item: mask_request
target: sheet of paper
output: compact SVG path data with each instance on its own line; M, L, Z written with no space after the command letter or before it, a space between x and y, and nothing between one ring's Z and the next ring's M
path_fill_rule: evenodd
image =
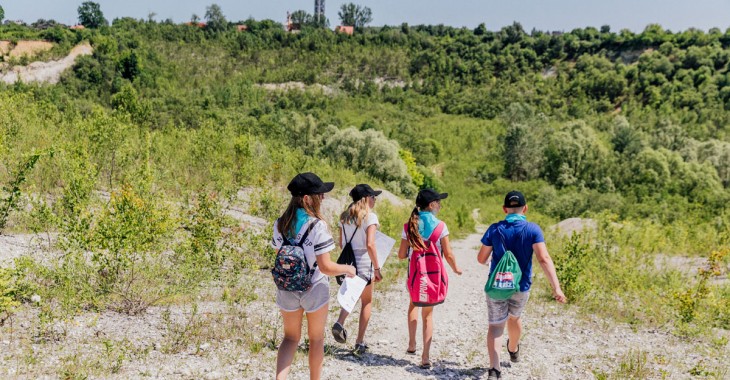
M378 255L378 263L382 269L385 264L386 260L390 254L395 244L396 240L390 237L379 231L376 231L375 242Z
M367 281L358 276L350 278L346 276L337 294L337 299L342 308L349 313L351 312L359 299L367 283Z

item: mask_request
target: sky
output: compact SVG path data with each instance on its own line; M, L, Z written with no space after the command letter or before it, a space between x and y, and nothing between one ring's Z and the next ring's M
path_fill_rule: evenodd
M373 17L372 26L410 24L442 24L459 27L463 26L473 28L484 22L488 30L497 30L518 21L528 33L533 28L543 31L569 31L575 28L609 26L613 32L626 28L638 33L647 25L655 23L674 32L694 28L706 30L716 26L723 31L730 26L730 1L726 0L485 0L358 0L341 1L326 0L326 15L333 27L339 23L337 12L342 4L351 2L372 8ZM208 5L215 3L219 5L228 20L235 21L252 17L258 20L269 19L284 23L287 11L303 9L312 14L315 0L97 0L105 16L109 21L121 17L147 18L150 13L156 13L155 19L160 21L170 18L176 22L187 22L194 13L202 18ZM6 19L23 20L29 23L41 18L54 20L67 24L74 24L77 19L77 9L83 0L0 0L0 6L4 7Z

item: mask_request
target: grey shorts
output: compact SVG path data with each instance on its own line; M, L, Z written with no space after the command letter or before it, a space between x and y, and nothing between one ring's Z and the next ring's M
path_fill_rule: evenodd
M529 298L529 289L528 291L515 293L511 298L504 300L500 300L492 299L488 296L485 297L488 305L488 317L490 325L501 324L507 321L509 315L519 318Z
M282 311L291 312L302 309L307 313L315 312L328 303L329 299L329 282L326 276L324 278L312 285L310 289L304 292L294 291L286 291L277 289L276 303Z

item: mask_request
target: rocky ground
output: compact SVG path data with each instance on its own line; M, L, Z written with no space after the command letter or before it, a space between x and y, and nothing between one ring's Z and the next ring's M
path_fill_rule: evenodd
M111 312L83 314L66 320L44 318L39 307L26 307L1 330L0 378L88 378L242 379L268 379L273 377L277 344L280 340L281 322L273 298L273 287L266 272L250 274L245 300L237 302L223 301L221 289L214 286L201 296L194 312L192 305L153 307L141 316L129 316ZM679 339L663 330L625 325L581 314L575 306L557 304L545 294L534 291L524 315L523 361L512 365L503 357L503 378L520 379L660 378L688 378L690 370L717 378L727 378L727 345L723 356L698 350L696 342ZM407 342L406 314L408 298L399 281L388 289L377 289L374 310L366 340L371 350L359 359L349 353L353 339L346 345L337 344L328 334L324 374L325 379L372 378L435 379L477 379L485 376L488 360L486 352L487 311L482 289L488 269L476 263L475 256L481 234L473 234L452 243L458 261L464 272L462 276L451 274L448 300L435 311L435 331L431 357L434 367L429 370L418 369L421 343L419 334L419 353L414 356L405 354ZM307 358L304 348L296 355L290 379L308 379ZM3 237L2 243L4 260L19 253L6 251L5 247L22 246L37 249L28 239ZM357 310L345 325L354 337L357 324ZM335 303L330 303L331 322L339 311Z

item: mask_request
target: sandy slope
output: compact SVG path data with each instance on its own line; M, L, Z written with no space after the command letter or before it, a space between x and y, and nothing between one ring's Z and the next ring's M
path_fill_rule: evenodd
M77 57L83 55L90 55L94 51L88 43L84 43L73 48L67 56L57 61L43 62L34 62L26 66L15 66L7 72L0 75L0 80L8 84L12 84L20 80L26 83L35 82L42 82L54 84L58 82L62 72L71 67L72 67Z

